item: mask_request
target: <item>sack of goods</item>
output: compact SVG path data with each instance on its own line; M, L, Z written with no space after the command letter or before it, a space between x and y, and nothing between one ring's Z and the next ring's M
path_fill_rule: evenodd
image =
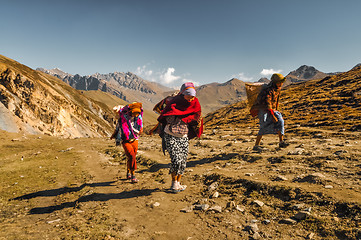
M257 99L258 95L263 87L267 85L263 83L245 83L246 91L247 95L248 105L250 108L252 107Z

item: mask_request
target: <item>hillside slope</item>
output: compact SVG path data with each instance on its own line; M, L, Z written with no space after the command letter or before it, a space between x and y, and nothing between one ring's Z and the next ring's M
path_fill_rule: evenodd
M197 88L197 97L199 100L202 107L202 112L206 114L214 111L222 107L245 99L246 95L245 86L244 82L238 79L234 78L224 83L214 83L203 85Z
M317 80L312 80L298 84L294 84L284 88L281 93L280 110L284 116L287 124L293 124L301 126L314 127L326 129L336 129L340 131L361 131L361 67L357 67L347 72ZM207 116L207 124L211 126L233 124L241 125L246 124L250 125L255 123L249 115L249 109L244 101L223 108Z
M97 104L89 98L58 79L47 74L32 69L13 60L0 55L0 110L2 113L0 117L0 129L15 132L22 131L26 133L43 133L55 136L73 137L96 136L103 136L111 134L114 122L114 117L112 112L107 109L103 109Z

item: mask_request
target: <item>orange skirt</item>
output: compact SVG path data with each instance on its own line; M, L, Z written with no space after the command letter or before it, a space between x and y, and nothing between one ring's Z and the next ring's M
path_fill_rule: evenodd
M125 153L128 159L127 162L127 168L132 171L137 169L136 158L136 156L138 148L138 141L136 140L132 142L123 142L122 145L125 151Z

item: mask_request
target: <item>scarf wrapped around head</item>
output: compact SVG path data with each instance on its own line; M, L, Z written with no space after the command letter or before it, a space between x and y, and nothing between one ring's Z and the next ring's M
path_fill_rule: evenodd
M188 82L184 83L181 87L179 94L188 95L195 97L196 95L196 91L193 83L191 82Z
M142 103L138 102L134 102L130 104L129 103L129 108L132 113L141 113L142 111Z

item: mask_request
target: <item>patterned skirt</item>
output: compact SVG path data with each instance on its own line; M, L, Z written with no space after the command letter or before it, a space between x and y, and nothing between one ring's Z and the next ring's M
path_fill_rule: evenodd
M186 161L188 156L189 146L188 137L176 137L166 133L164 133L164 134L166 149L170 155L171 160L171 164L170 168L169 173L175 173L178 175L183 175L186 167Z
M284 121L281 113L277 111L274 111L274 114L278 121L277 123L274 123L270 112L269 111L263 110L259 110L258 115L259 120L260 128L258 135L275 134L279 133L280 131L283 136L284 134Z

